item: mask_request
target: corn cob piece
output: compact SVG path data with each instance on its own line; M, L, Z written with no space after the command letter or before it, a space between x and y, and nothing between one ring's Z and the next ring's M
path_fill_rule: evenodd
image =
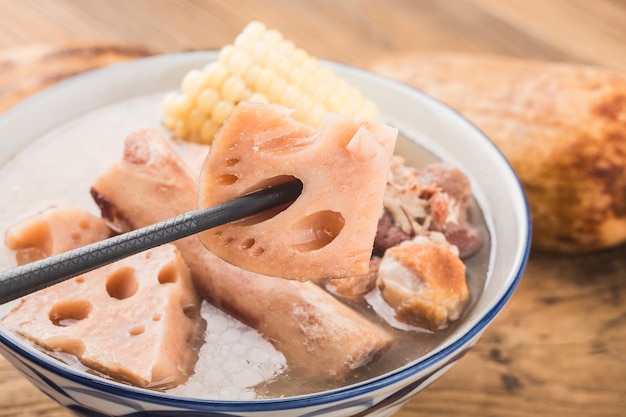
M235 105L242 101L252 101L277 104L294 110L294 119L313 126L319 126L325 114L330 112L362 117L376 118L378 113L375 103L365 98L358 90L336 75L331 70L320 65L318 60L286 39L276 30L267 28L264 24L255 21L248 24L231 45L227 45L220 50L217 62L211 63L202 69L194 69L187 73L182 81L180 91L168 93L163 100L163 125L177 136L188 141L210 144L216 132Z

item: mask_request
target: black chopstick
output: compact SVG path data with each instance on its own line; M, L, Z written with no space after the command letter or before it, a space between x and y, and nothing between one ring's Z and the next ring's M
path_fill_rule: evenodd
M0 305L47 287L148 249L192 235L208 229L253 215L269 209L293 202L302 192L302 181L294 180L289 182L251 193L213 207L191 211L164 221L60 254L5 271L0 272Z

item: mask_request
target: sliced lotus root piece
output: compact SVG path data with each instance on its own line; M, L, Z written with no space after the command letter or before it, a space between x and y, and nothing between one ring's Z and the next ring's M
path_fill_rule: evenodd
M15 250L17 263L21 265L38 260L105 239L111 236L112 232L103 219L78 208L70 207L63 207L59 208L50 208L19 223L14 225L7 230L5 237L5 243L10 249Z
M367 274L378 220L383 210L383 195L398 130L378 121L335 115L327 116L319 129L294 121L289 110L279 106L245 102L238 105L226 120L214 141L200 176L199 207L212 206L251 192L297 178L304 184L302 194L292 204L203 232L199 236L204 245L219 257L241 268L265 275L302 280Z
M197 349L202 339L205 324L200 314L200 300L194 288L187 266L174 245L167 244L108 265L72 279L60 283L27 296L3 319L2 325L47 350L74 355L83 364L104 374L143 387L167 388L184 382L192 372L197 359Z

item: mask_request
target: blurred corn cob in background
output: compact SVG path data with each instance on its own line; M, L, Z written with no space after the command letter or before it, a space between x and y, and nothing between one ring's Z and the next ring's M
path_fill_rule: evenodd
M378 112L375 103L364 98L358 90L334 74L331 70L320 65L319 61L286 39L276 30L268 29L261 22L251 22L236 38L233 44L222 48L217 62L208 64L205 68L192 70L183 78L180 91L167 94L163 101L163 125L181 139L210 145L217 130L235 106L242 101L252 101L277 104L294 110L295 120L318 127L326 113L340 113L352 116L375 118Z

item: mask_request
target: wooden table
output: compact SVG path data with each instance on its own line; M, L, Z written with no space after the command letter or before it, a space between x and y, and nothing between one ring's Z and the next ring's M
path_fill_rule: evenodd
M26 46L34 43L100 39L122 42L142 43L159 52L220 47L230 42L250 20L260 20L280 31L315 56L358 65L388 53L432 51L455 51L504 54L518 57L595 64L626 72L626 2L621 0L535 0L313 1L227 1L108 0L0 0L0 48ZM515 295L475 348L450 371L402 409L396 416L626 416L626 246L601 253L572 257L532 253L525 277ZM39 392L0 359L0 416L27 416L66 417L71 415Z

